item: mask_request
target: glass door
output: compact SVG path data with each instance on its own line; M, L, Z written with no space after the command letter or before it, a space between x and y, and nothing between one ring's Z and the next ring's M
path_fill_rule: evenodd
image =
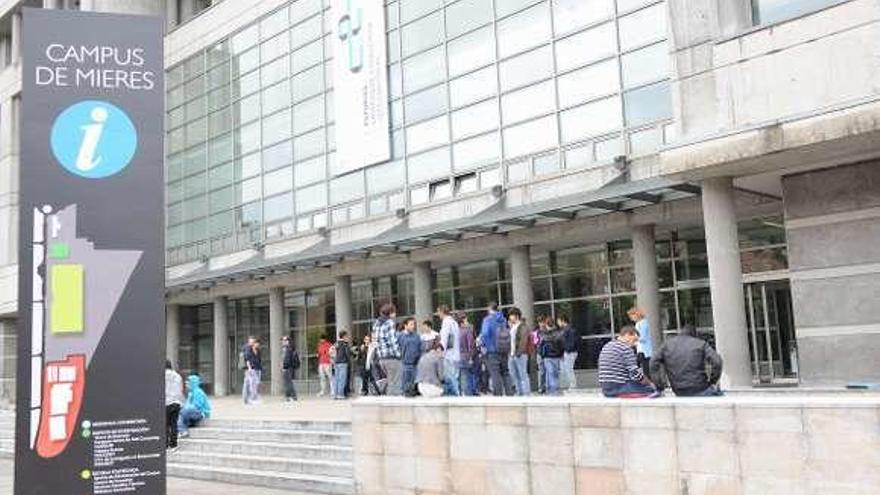
M760 384L797 384L797 346L794 328L789 281L772 281L747 284L745 288L746 306L749 336L749 344L752 361L753 380Z

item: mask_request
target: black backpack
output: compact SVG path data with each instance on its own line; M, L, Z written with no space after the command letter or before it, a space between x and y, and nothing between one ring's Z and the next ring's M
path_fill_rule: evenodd
M512 343L510 328L505 322L497 329L496 338L496 352L503 355L509 355L511 351Z
M292 354L291 358L292 364L292 368L293 370L297 370L301 367L300 357L297 350L292 350Z

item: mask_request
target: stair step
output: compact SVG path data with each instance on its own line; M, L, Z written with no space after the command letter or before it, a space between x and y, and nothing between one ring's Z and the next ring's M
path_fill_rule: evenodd
M174 454L169 454L168 463L180 464L185 463L208 467L237 468L259 471L281 472L344 478L353 476L353 464L349 461L339 461L308 458L284 458L230 454L202 453L187 451L179 451Z
M302 421L231 419L219 419L211 418L205 424L206 427L220 428L241 430L246 429L292 431L296 431L307 430L312 431L351 432L351 423L340 421Z
M254 429L217 427L213 425L198 427L190 430L191 438L201 439L235 440L250 441L322 445L350 446L352 443L351 432L308 430Z
M257 442L249 441L187 438L181 440L179 444L181 452L193 452L207 454L224 454L254 456L262 456L288 458L300 458L304 456L309 458L316 459L344 461L352 461L352 448L339 446L323 446L303 444L268 442Z
M251 486L300 491L310 493L315 493L341 495L350 495L354 493L354 479L329 476L319 476L279 472L217 467L208 467L200 465L179 463L176 461L167 463L168 476Z

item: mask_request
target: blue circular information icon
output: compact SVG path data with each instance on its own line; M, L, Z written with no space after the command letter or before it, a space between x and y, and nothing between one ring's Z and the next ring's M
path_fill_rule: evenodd
M73 174L81 177L95 179L105 178L116 174L125 168L131 161L136 151L138 141L136 128L126 112L109 102L98 100L85 100L72 105L59 114L52 127L50 142L53 154L64 169Z

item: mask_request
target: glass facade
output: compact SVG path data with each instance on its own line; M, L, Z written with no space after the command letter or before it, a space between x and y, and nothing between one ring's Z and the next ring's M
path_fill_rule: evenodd
M830 6L841 3L847 0L752 0L753 21L755 25L771 24L812 12Z
M167 262L171 265L331 225L336 225L390 212L401 207L445 199L501 184L521 182L563 169L595 166L625 152L631 155L653 153L662 142L671 116L670 71L665 2L626 0L401 0L386 5L392 160L344 175L336 174L329 1L296 0L168 70L167 79Z

